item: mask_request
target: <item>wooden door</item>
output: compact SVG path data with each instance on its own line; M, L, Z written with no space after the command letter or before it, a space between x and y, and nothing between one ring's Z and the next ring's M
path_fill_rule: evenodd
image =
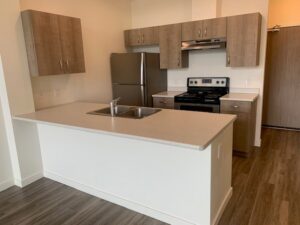
M140 29L141 37L141 45L151 45L158 44L157 39L155 42L155 38L154 27L148 27L150 28L146 28Z
M259 65L260 45L261 37L261 22L262 18L259 13L255 13L251 14L229 17L227 19L227 66L234 67L251 67Z
M183 41L202 40L203 36L203 21L196 21L192 22L187 22L182 24L182 41Z
M188 65L188 53L186 52L182 52L181 49L181 44L182 40L181 33L181 24L175 24L171 25L161 26L159 32L160 57L160 65L161 69L173 69L187 67Z
M226 18L215 18L217 19L213 19L205 20L203 22L203 39L224 38L226 38L227 34L226 32L227 30L227 22Z
M141 44L141 36L140 29L136 29L132 30L126 30L125 33L125 45L129 47L136 46L140 46Z
M300 129L300 104L299 104L300 88L300 26L291 27L281 28L279 32L268 32L267 58L266 63L265 84L264 99L263 122L264 125Z
M81 73L85 72L85 62L84 57L83 44L81 24L81 20L78 18L69 17L65 16L59 16L59 20L60 36L62 48L63 60L64 65L63 65L65 73Z
M23 27L24 31L29 65L31 76L36 76L55 75L63 73L63 63L62 48L60 38L59 24L57 15L41 12L30 10L22 12Z

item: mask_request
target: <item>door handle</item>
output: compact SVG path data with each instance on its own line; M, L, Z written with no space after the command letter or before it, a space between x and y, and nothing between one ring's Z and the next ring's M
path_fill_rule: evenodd
M61 70L63 70L63 61L61 57L60 62L59 60Z

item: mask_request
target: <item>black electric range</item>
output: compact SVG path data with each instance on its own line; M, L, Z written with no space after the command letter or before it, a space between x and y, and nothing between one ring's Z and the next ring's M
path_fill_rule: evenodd
M225 95L229 93L230 78L224 77L217 77L211 78L205 77L207 78L188 78L187 82L188 92L175 96L175 109L184 110L197 111L219 113L220 111L220 98Z

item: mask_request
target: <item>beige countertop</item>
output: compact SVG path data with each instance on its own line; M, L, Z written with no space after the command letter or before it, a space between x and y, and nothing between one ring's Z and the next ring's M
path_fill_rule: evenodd
M152 95L152 97L160 97L169 98L173 98L178 95L184 93L183 91L165 91L167 92L163 92L156 94Z
M196 112L173 110L163 110L151 116L141 119L135 119L100 116L87 114L88 112L99 109L108 107L109 105L92 103L77 102L32 113L13 117L15 120L19 120L39 123L44 124L48 124L94 132L124 137L149 141L201 150L204 150L214 139L221 132L228 126L235 121L236 116L219 114Z
M225 100L232 101L248 101L252 102L256 100L257 99L259 95L255 93L230 93L220 98L221 101L227 101Z

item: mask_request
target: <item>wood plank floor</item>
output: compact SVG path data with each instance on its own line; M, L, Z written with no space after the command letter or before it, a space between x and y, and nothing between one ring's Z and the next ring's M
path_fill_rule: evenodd
M300 225L300 132L263 129L263 141L261 150L248 159L234 157L233 164L233 196L218 225ZM166 224L148 217L81 192L48 179L42 179L23 189L14 187L0 193L0 225L166 225Z
M262 138L262 146L261 150L252 155L249 159L234 157L233 164L233 196L226 209L218 225L300 225L300 132L269 129L263 129Z

